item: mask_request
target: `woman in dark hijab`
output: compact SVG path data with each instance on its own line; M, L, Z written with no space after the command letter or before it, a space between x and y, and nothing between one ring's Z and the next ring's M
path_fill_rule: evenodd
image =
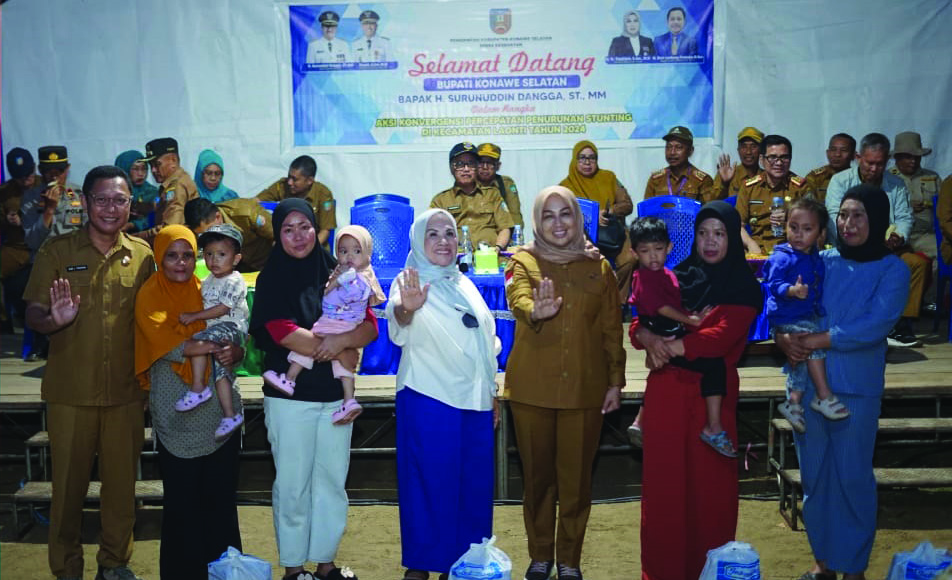
M705 401L700 394L700 375L667 362L677 355L692 360L699 357L722 357L725 363L727 388L721 407L721 421L731 441L736 445L736 407L739 385L736 365L746 345L749 327L764 304L760 286L746 262L740 234L740 219L735 209L722 200L706 204L696 216L694 246L690 255L675 268L685 308L695 312L711 305L712 310L696 331L669 343L633 321L629 333L635 348L646 348L651 371L647 380L643 426L644 466L641 539L642 577L647 580L674 580L699 577L708 551L734 539L738 507L737 461L719 454L698 436L706 421Z
M804 414L808 432L794 435L799 458L804 494L803 515L816 564L800 580L834 580L840 571L844 580L863 580L874 540L876 527L877 497L872 461L884 384L886 337L902 313L909 291L909 269L885 246L890 212L889 200L881 187L860 185L847 190L836 216L838 248L820 253L826 267L822 303L827 315L823 323L826 332L776 336L777 343L793 361L803 361L813 349L827 348L827 380L850 411L850 417L834 424L812 410ZM807 389L803 403L816 394L813 389Z
M276 469L272 501L280 565L284 566L287 580L336 580L357 578L348 570L338 568L333 561L346 526L348 502L345 485L349 464L352 424L333 425L332 416L342 403L343 393L340 381L334 378L330 361L336 358L353 369L357 359L355 349L366 345L378 335L372 315L351 332L318 339L309 329L320 316L324 288L335 262L317 243L317 226L312 207L303 199L285 199L275 208L272 221L276 243L256 282L256 292L249 330L257 345L265 354L265 366L283 373L289 367L287 356L290 350L312 353L315 363L312 369L305 369L298 376L294 394L291 398L268 386L264 385L266 424ZM303 568L308 561L318 563L313 574Z

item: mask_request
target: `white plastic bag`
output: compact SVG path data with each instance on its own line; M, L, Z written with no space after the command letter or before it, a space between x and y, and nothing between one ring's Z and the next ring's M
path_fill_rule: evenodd
M731 541L724 545L708 551L706 563L698 580L761 580L759 554L750 544L745 542Z
M947 549L936 549L929 541L923 541L915 549L909 552L899 552L894 555L887 580L931 580L938 577L944 571L952 566L952 556Z
M267 562L256 557L243 554L234 547L229 546L219 559L208 564L208 580L271 580L271 565Z
M491 539L484 538L480 544L471 544L469 550L452 565L448 580L511 580L511 574L512 566L510 558L500 549L494 546L497 537L493 535Z

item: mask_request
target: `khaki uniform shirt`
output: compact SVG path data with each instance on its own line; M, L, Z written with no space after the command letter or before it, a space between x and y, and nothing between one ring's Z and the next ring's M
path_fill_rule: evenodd
M256 199L246 198L237 198L217 204L225 223L232 225L240 230L243 238L242 251L242 259L238 266L239 271L260 271L269 256L274 243L272 223L272 214L263 208Z
M813 191L813 195L819 202L825 202L828 186L832 178L837 172L833 168L828 165L824 165L813 170L808 174L806 178L809 189Z
M45 210L45 201L41 194L47 189L45 184L37 186L27 191L21 199L21 214L26 243L34 254L48 238L72 232L80 228L87 222L88 216L83 204L81 186L67 181L61 195L49 229L42 218Z
M921 168L911 176L906 176L895 167L891 167L889 172L903 179L909 194L909 200L913 215L913 223L908 242L916 252L921 252L934 259L937 255L937 251L933 221L933 198L939 194L941 183L941 177L934 171Z
M615 276L607 260L579 260L564 265L536 259L530 252L523 251L513 255L505 271L507 299L516 322L514 345L507 363L506 376L506 389L511 401L548 408L572 409L601 407L608 388L625 384L625 356L619 297ZM537 288L544 277L552 280L556 295L563 298L560 310L550 319L532 322L530 318L533 307L532 290Z
M941 254L943 259L947 264L952 262L952 174L942 182L936 211L940 229L943 237L941 247Z
M720 199L725 199L731 196L737 196L744 182L758 174L760 170L759 167L755 172L751 173L742 165L738 165L735 169L732 179L728 184L721 181L721 192Z
M79 311L75 321L50 336L49 357L42 383L42 397L46 402L80 406L116 406L143 400L145 395L136 382L134 368L134 308L136 293L156 268L149 245L140 239L121 234L115 246L104 256L92 243L88 234L88 226L68 234L48 241L37 254L30 279L24 294L26 301L50 306L50 289L54 279L63 278L69 279L71 294L80 296Z
M486 186L478 185L472 194L466 194L456 186L439 193L433 198L429 207L443 209L449 212L455 219L458 227L458 235L462 237L462 226L468 226L471 240L475 249L481 241L492 247L495 246L498 233L513 226L513 220L496 186Z
M668 167L653 173L649 178L645 190L644 199L660 196L677 195L690 198L703 203L720 198L721 191L716 191L711 177L706 173L689 164L684 175L675 175Z
M304 197L311 205L316 217L319 230L333 230L337 228L336 215L336 203L330 190L322 183L315 181ZM281 178L264 190L257 194L256 199L261 201L276 202L292 197L286 178Z
M778 183L777 187L771 188L768 183L765 175L762 171L760 174L746 181L739 191L736 203L736 209L740 215L742 224L749 225L751 238L757 242L766 253L771 253L774 246L785 241L785 236L777 237L773 235L769 218L774 197L782 197L787 205L798 198L813 194L806 180L792 173Z
M184 207L187 202L199 197L196 185L192 179L182 168L178 167L173 174L164 180L159 189L157 206L155 210L156 226L137 234L151 243L159 231L167 225L185 225Z
M521 213L521 203L516 185L510 176L500 175L496 175L503 181L503 186L500 192L506 207L510 214L514 225L524 226L524 222Z

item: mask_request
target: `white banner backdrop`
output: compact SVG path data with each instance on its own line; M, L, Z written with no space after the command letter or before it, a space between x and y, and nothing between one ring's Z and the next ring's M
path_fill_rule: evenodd
M290 67L275 56L289 50L285 3L250 0L166 0L160 3L141 0L10 0L2 5L2 127L4 148L68 145L74 182L93 166L112 162L118 153L129 148L143 149L149 139L171 135L180 141L184 168L192 174L199 151L212 147L225 158L225 184L248 197L287 171L288 162L301 153L315 154L320 178L338 198L338 223L347 223L353 198L374 192L393 192L409 196L417 208L425 207L435 193L451 185L445 150L370 152L352 149L292 147L290 100L281 99L281 83L290 83ZM716 0L714 20L714 138L697 141L693 163L712 174L721 148L733 153L737 131L746 124L790 137L794 144L793 169L802 174L825 162L824 152L829 135L844 130L858 138L872 130L890 135L906 130L921 131L925 145L935 150L923 163L945 175L952 171L952 71L948 55L952 53L952 11L949 0L851 0L835 4L822 0ZM527 207L536 191L566 175L573 139L563 134L542 145L504 149L501 172L515 177ZM601 141L600 166L615 171L637 201L651 172L665 165L661 140L648 140L646 148L631 148L617 141ZM617 0L618 6L638 8L644 0ZM533 4L525 0L511 0L512 8Z

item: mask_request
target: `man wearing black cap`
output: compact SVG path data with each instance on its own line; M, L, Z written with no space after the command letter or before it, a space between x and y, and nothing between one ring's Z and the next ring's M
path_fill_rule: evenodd
M668 167L654 173L649 177L644 194L644 199L667 195L676 195L693 199L705 203L719 198L720 192L715 190L713 180L709 175L692 165L688 160L694 152L692 131L682 126L675 126L662 138L666 141L665 154Z
M10 178L0 186L0 203L4 203L11 198L21 198L26 191L34 187L39 176L35 173L36 165L32 156L28 150L18 147L10 150L6 157L6 167Z
M22 224L21 204L24 193L33 187L38 177L35 173L35 163L29 151L22 148L12 148L6 156L6 165L10 178L0 186L0 205L4 214L0 217L0 279L3 283L4 289L3 305L12 305L16 311L22 314L24 306L21 296L27 280L31 254L25 239L25 234ZM5 328L10 329L10 323L6 319L7 308L3 307L0 313Z
M316 161L310 156L303 155L296 158L291 162L286 178L280 178L267 188L256 195L258 201L277 202L292 197L305 199L313 208L318 224L318 240L326 249L331 230L336 229L336 203L330 190L322 183L315 179L317 167Z
M159 230L168 225L184 225L184 206L188 201L199 197L196 185L192 179L181 167L177 141L172 138L159 138L146 143L145 157L144 161L151 165L153 174L160 183L157 206L155 211L156 223L154 227L136 233L135 235L145 240L151 244Z
M845 133L838 133L831 137L826 152L828 164L817 168L808 173L806 178L810 187L815 193L817 199L825 203L826 192L833 175L841 171L849 169L856 153L856 140L851 136Z
M379 16L374 10L365 10L360 14L359 19L363 32L363 36L353 41L351 45L351 51L356 62L385 62L390 51L390 40L377 34Z
M476 178L477 158L477 149L472 143L464 142L453 146L449 156L449 169L455 180L454 186L437 194L431 201L430 208L439 208L448 211L456 221L460 238L463 225L469 228L470 237L475 249L482 242L501 250L506 248L509 241L513 220L496 188L480 186Z
M65 146L48 146L39 148L38 153L41 182L23 195L21 207L26 243L34 254L47 238L71 232L81 227L87 220L87 215L82 203L82 192L80 186L67 181L70 165L68 161L67 150Z
M785 212L771 210L774 197L781 197L785 206L798 198L814 194L806 180L790 171L792 156L792 143L786 138L779 135L766 135L760 144L760 163L764 169L760 174L744 182L738 194L736 208L741 218L742 224L749 224L750 230L749 235L746 227L741 227L741 235L748 253L755 254L770 254L775 245L785 242L785 235L773 236L772 225L784 226L786 218Z
M478 161L477 170L477 181L481 187L494 187L499 191L515 225L522 227L524 223L521 213L521 205L517 188L511 177L503 175L497 173L501 163L501 148L492 143L482 143L477 148Z
M348 44L344 41L336 37L340 17L335 11L325 11L320 14L318 19L321 25L322 37L309 42L306 57L306 63L310 64L323 63L342 63L350 60L350 52Z
M759 159L759 145L765 135L755 127L744 127L737 136L738 141L737 152L741 164L732 164L729 154L725 153L720 156L717 167L721 188L721 199L738 194L740 188L745 181L755 176L760 172Z

